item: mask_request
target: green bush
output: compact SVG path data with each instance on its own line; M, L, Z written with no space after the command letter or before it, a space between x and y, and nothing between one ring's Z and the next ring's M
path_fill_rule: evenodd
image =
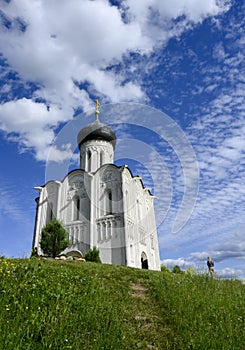
M94 262L99 263L101 263L101 260L99 255L99 251L96 247L92 247L94 248L89 250L85 253L84 257L86 261Z
M178 265L175 265L172 270L173 273L178 273L176 274L182 273L182 271Z
M170 273L171 272L166 266L162 265L161 266L161 271L163 272Z
M67 232L60 221L56 220L51 220L42 230L42 234L40 244L43 253L54 258L57 256L64 250L68 247L70 243L68 239L68 235Z

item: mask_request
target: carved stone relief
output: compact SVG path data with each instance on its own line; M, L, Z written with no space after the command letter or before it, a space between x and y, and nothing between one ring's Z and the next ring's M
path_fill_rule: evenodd
M111 171L106 171L103 175L102 179L104 182L108 182L117 180L117 177L115 173Z
M87 197L87 193L84 184L84 182L80 180L74 180L69 186L67 192L67 200L70 200L76 195L82 198L83 198Z

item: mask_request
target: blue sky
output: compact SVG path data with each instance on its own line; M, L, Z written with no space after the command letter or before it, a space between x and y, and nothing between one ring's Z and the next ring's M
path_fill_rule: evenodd
M245 5L242 1L186 0L159 1L155 0L96 1L0 0L0 143L1 147L0 196L0 253L7 256L24 256L29 254L31 248L35 211L36 186L44 184L50 169L61 169L64 164L70 169L78 166L75 132L92 120L91 112L94 108L94 99L99 98L101 105L101 120L112 125L116 132L118 140L115 161L118 165L128 163L134 175L138 174L157 197L155 204L157 218L161 260L167 265L176 264L184 268L191 266L206 269L206 259L209 254L215 261L215 267L220 276L245 277L244 187L244 167L245 125L244 120L245 98L244 50L245 45L244 24ZM174 223L185 216L189 220L177 233L173 233Z

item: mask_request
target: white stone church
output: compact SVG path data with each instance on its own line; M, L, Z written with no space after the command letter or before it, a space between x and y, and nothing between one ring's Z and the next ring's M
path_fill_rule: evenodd
M145 188L139 176L133 176L128 166L117 166L113 164L114 158L114 150L116 143L116 136L112 129L100 122L98 116L99 112L97 103L94 122L81 129L78 134L77 140L80 152L80 168L69 172L62 181L50 181L38 188L40 197L36 199L37 204L33 243L33 248L37 248L38 254L42 254L40 243L42 228L51 220L56 218L62 222L68 233L71 244L64 252L69 255L82 257L89 249L95 246L99 249L102 263L127 266L155 270L160 270L160 264L158 240L154 210L154 198L149 189Z

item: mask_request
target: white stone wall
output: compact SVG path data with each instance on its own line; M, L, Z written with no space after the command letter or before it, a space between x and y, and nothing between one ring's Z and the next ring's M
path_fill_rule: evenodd
M149 269L160 270L160 262L158 241L154 209L154 197L150 194L149 190L144 188L141 179L138 177L133 177L127 167L124 167L122 173L124 206L125 234L127 244L126 248L127 254L127 265L134 267L141 268L141 257L143 252L147 257Z
M114 165L108 165L108 164L101 167L94 176L94 194L92 204L94 216L94 221L96 224L96 232L94 235L98 248L100 249L102 262L114 264L124 265L126 264L124 231L123 214L123 203L121 185L121 171Z

